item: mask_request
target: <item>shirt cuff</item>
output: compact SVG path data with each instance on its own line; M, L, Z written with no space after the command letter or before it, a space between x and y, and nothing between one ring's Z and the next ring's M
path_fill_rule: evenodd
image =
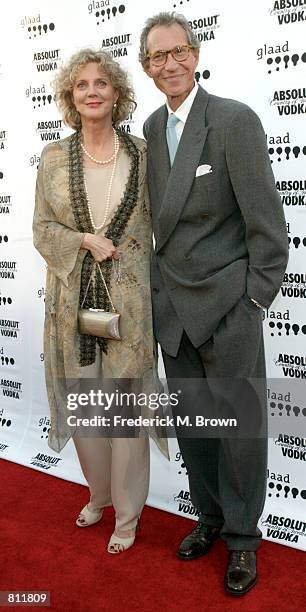
M250 298L253 303L259 308L264 310L265 309L264 306L263 306L254 299L252 298Z

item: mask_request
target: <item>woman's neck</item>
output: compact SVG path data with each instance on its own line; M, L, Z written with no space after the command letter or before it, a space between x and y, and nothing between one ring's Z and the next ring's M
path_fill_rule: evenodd
M110 164L113 162L113 158L115 143L113 128L110 122L106 124L102 122L86 122L82 121L82 138L85 149L83 152L83 162L86 167L97 167L97 163L94 159L106 162L108 159Z
M113 126L109 123L105 124L100 122L89 122L83 121L82 124L82 131L81 129L84 144L87 148L92 149L96 149L103 148L108 145L112 146L113 140Z

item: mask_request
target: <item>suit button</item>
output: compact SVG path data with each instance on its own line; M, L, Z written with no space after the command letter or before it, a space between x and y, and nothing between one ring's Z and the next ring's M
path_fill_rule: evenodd
M184 259L187 261L191 260L192 258L192 256L190 255L184 255Z
M152 291L157 294L157 292L158 294L160 290L159 289L159 288L154 287L153 286Z

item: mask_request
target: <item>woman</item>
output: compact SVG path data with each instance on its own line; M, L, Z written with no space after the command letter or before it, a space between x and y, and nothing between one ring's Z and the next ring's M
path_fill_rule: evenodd
M50 447L59 453L72 434L82 469L90 490L90 500L82 510L76 522L80 528L92 525L101 519L104 507L113 504L116 516L116 526L108 545L108 553L123 552L134 543L137 524L148 493L149 465L148 437L129 438L84 437L67 425L67 407L62 390L62 381L86 378L102 378L111 379L142 380L142 391L156 379L156 358L152 330L149 278L151 231L145 178L146 158L145 142L118 130L117 125L135 109L134 95L123 69L105 52L86 49L75 54L60 71L55 81L56 99L66 124L76 130L70 137L44 147L37 177L36 200L33 226L35 246L47 262L46 309L44 340L46 383L51 414ZM79 333L78 324L79 307L110 309L108 294L120 314L121 341ZM164 440L156 438L159 447L167 454Z

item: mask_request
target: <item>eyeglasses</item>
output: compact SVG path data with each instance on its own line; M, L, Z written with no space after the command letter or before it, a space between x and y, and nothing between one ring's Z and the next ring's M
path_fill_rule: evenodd
M178 62L182 62L186 60L189 55L190 50L194 48L192 45L183 45L181 46L177 46L169 50L162 51L158 51L152 54L147 54L147 59L149 59L152 65L158 67L162 66L167 63L168 54L170 53L174 60Z

